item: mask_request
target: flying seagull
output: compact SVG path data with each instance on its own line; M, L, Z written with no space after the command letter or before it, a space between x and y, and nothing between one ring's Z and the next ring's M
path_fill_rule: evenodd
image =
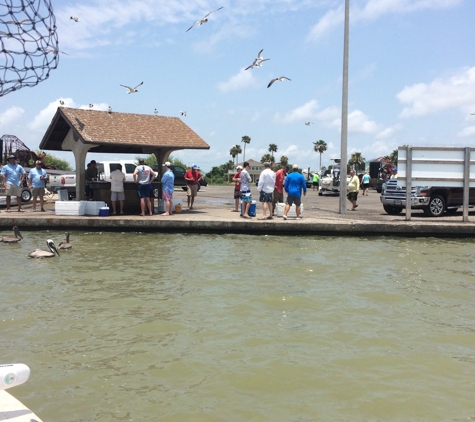
M263 49L258 53L258 55L256 59L255 58L253 63L244 70L247 70L254 67L261 67L263 62L271 59L263 59L262 55Z
M29 19L24 19L24 20L17 22L19 21L7 21L6 24L14 24L18 26L20 28L23 24L27 22L31 22L31 20Z
M129 87L130 86L120 85L120 86L124 87L128 90L128 94L130 94L138 92L137 88L141 86L142 84L143 86L143 82L140 83L140 84L133 88Z
M6 36L7 39L9 39L14 35L19 35L18 33L12 34L13 33L8 33L1 31L0 32L1 35Z
M310 122L305 122L305 125L309 126L314 123Z
M184 32L188 32L190 30L197 24L201 25L207 22L208 22L208 17L213 13L217 11L222 9L224 7L221 7L217 9L210 12L203 18L199 20L198 20Z
M71 19L76 22L79 22L79 19L76 17L71 16L70 19Z
M180 112L182 116L186 116L187 114L187 112L185 111L180 111Z
M59 100L60 105L64 105L64 101L63 100Z
M55 58L57 54L60 53L68 55L68 54L62 51L58 50L43 49L45 50L42 50L46 53L52 53Z
M275 78L270 81L267 87L268 89L274 82L278 81L283 82L284 79L286 79L290 81L292 80L284 76L280 76L282 77Z

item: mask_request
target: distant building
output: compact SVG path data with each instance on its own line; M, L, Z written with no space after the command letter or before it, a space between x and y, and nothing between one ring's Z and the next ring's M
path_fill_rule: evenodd
M255 183L260 174L264 169L264 165L261 163L252 159L248 159L250 160L246 160L249 164L250 166L248 171L251 177L253 183L254 182ZM233 175L237 172L236 167L240 165L241 166L243 166L243 162L239 163L237 163L234 167L234 169L228 171L228 182L231 182L232 180Z

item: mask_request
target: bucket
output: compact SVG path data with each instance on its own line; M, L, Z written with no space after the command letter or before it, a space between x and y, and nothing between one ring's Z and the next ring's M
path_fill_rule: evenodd
M180 213L182 211L181 204L179 203L175 205L175 211L176 213Z
M253 200L249 208L249 213L248 211L249 216L254 217L256 216L256 201ZM241 202L241 216L243 213L243 202Z

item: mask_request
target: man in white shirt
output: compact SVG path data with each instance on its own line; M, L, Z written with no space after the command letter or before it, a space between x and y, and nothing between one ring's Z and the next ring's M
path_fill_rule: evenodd
M263 217L258 220L269 220L273 219L272 215L272 211L273 194L275 185L276 177L274 172L270 168L270 162L264 162L263 164L265 168L261 173L259 177L258 186L258 190L260 193L260 197L259 199L262 204ZM269 211L269 216L266 216L268 209Z
M123 184L126 178L124 173L122 171L122 164L117 164L116 170L112 171L110 176L111 182L111 195L112 211L112 215L116 215L116 202L120 202L119 203L120 214L124 214L123 211L125 197L124 188Z

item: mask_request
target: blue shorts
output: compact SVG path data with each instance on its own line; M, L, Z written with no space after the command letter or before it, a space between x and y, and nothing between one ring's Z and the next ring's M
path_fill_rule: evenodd
M294 205L295 203L296 207L300 207L301 203L301 197L298 197L289 195L288 194L286 203L290 206L292 206L293 203Z
M150 196L150 184L138 184L138 195L140 199L147 198L151 197Z
M252 194L250 193L244 194L246 193L242 193L242 197L241 198L242 202L252 202Z

